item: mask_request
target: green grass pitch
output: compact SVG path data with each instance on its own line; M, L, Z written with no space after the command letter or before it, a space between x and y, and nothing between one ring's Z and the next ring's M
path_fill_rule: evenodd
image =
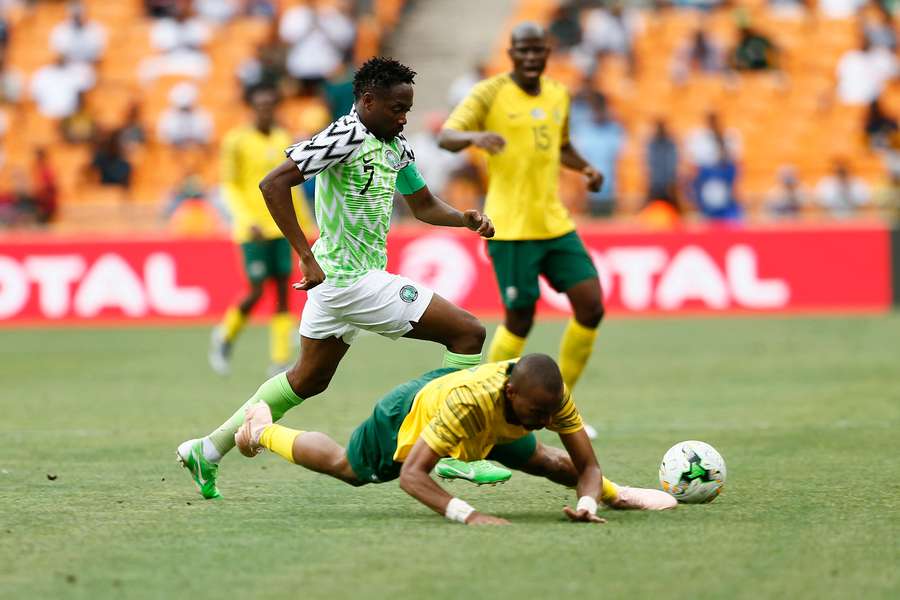
M215 427L263 381L266 362L266 329L251 328L237 346L233 376L217 379L205 365L207 329L198 327L77 330L5 330L0 333L0 440L0 597L257 598L648 598L900 598L900 315L886 317L610 320L601 333L591 365L576 389L576 403L602 434L595 446L606 474L622 483L656 487L656 468L664 450L681 439L701 439L714 445L728 461L729 480L723 495L711 505L686 506L661 514L607 512L608 525L569 524L560 511L574 493L520 473L502 487L477 489L459 481L447 487L480 509L510 519L510 528L469 529L437 517L391 483L355 489L266 454L251 461L234 452L222 462L221 501L203 501L173 457L177 442ZM365 337L350 351L330 390L288 414L286 425L326 431L343 444L382 392L440 363L440 348L423 342ZM527 350L556 353L561 322L538 325Z

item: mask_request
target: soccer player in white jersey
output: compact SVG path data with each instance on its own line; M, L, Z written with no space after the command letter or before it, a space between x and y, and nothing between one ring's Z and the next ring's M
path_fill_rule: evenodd
M191 474L205 499L220 497L216 484L219 460L234 447L234 435L243 422L247 406L265 401L276 421L291 408L326 389L349 346L362 329L394 339L402 337L434 341L447 347L442 366L463 369L479 364L486 330L476 318L422 285L404 277L386 272L386 246L395 190L403 196L417 220L434 225L467 228L488 239L495 233L490 219L476 210L458 211L431 194L415 166L413 151L401 133L413 103L413 71L396 61L378 57L365 62L354 78L355 105L351 113L337 120L314 137L287 148L287 160L267 175L259 185L266 203L278 227L299 256L303 279L293 287L309 292L301 319L301 353L293 367L263 383L254 395L221 426L205 437L186 441L178 447L178 457ZM311 249L298 222L291 196L291 188L316 175L315 214L321 235ZM478 483L494 483L507 480L512 473L485 461L470 462L466 478Z

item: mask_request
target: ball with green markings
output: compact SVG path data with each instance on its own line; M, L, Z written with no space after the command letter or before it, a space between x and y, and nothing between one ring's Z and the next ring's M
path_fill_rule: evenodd
M724 459L715 448L705 442L690 440L677 443L665 453L659 468L659 477L662 488L682 503L708 503L715 499L721 492L725 483L727 471Z

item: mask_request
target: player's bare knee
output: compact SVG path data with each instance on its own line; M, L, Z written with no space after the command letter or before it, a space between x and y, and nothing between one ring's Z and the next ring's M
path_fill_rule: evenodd
M450 340L447 346L450 351L465 354L476 354L481 352L486 338L486 330L483 324L475 317L469 313L465 313L462 323L457 334Z
M579 308L575 312L575 317L577 322L582 325L593 329L599 326L605 315L605 307L602 300Z
M310 398L326 390L333 376L334 371L319 371L311 372L299 362L287 372L288 382L296 395L304 399Z

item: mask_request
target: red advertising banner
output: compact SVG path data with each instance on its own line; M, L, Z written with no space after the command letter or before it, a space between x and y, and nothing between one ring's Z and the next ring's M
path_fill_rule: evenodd
M611 313L656 314L759 312L881 311L889 309L891 298L889 231L881 227L854 227L813 229L723 229L661 233L625 232L620 230L588 229L580 233L600 272L607 306ZM94 241L37 237L0 240L0 320L3 324L92 322L210 320L219 316L245 289L237 248L226 239L127 239ZM480 315L501 314L500 296L483 242L469 232L432 228L397 228L389 237L389 271L401 273L429 286L448 299ZM539 311L560 314L568 312L568 301L543 282ZM291 291L293 308L299 312L306 294ZM261 308L261 314L271 310L270 297Z

